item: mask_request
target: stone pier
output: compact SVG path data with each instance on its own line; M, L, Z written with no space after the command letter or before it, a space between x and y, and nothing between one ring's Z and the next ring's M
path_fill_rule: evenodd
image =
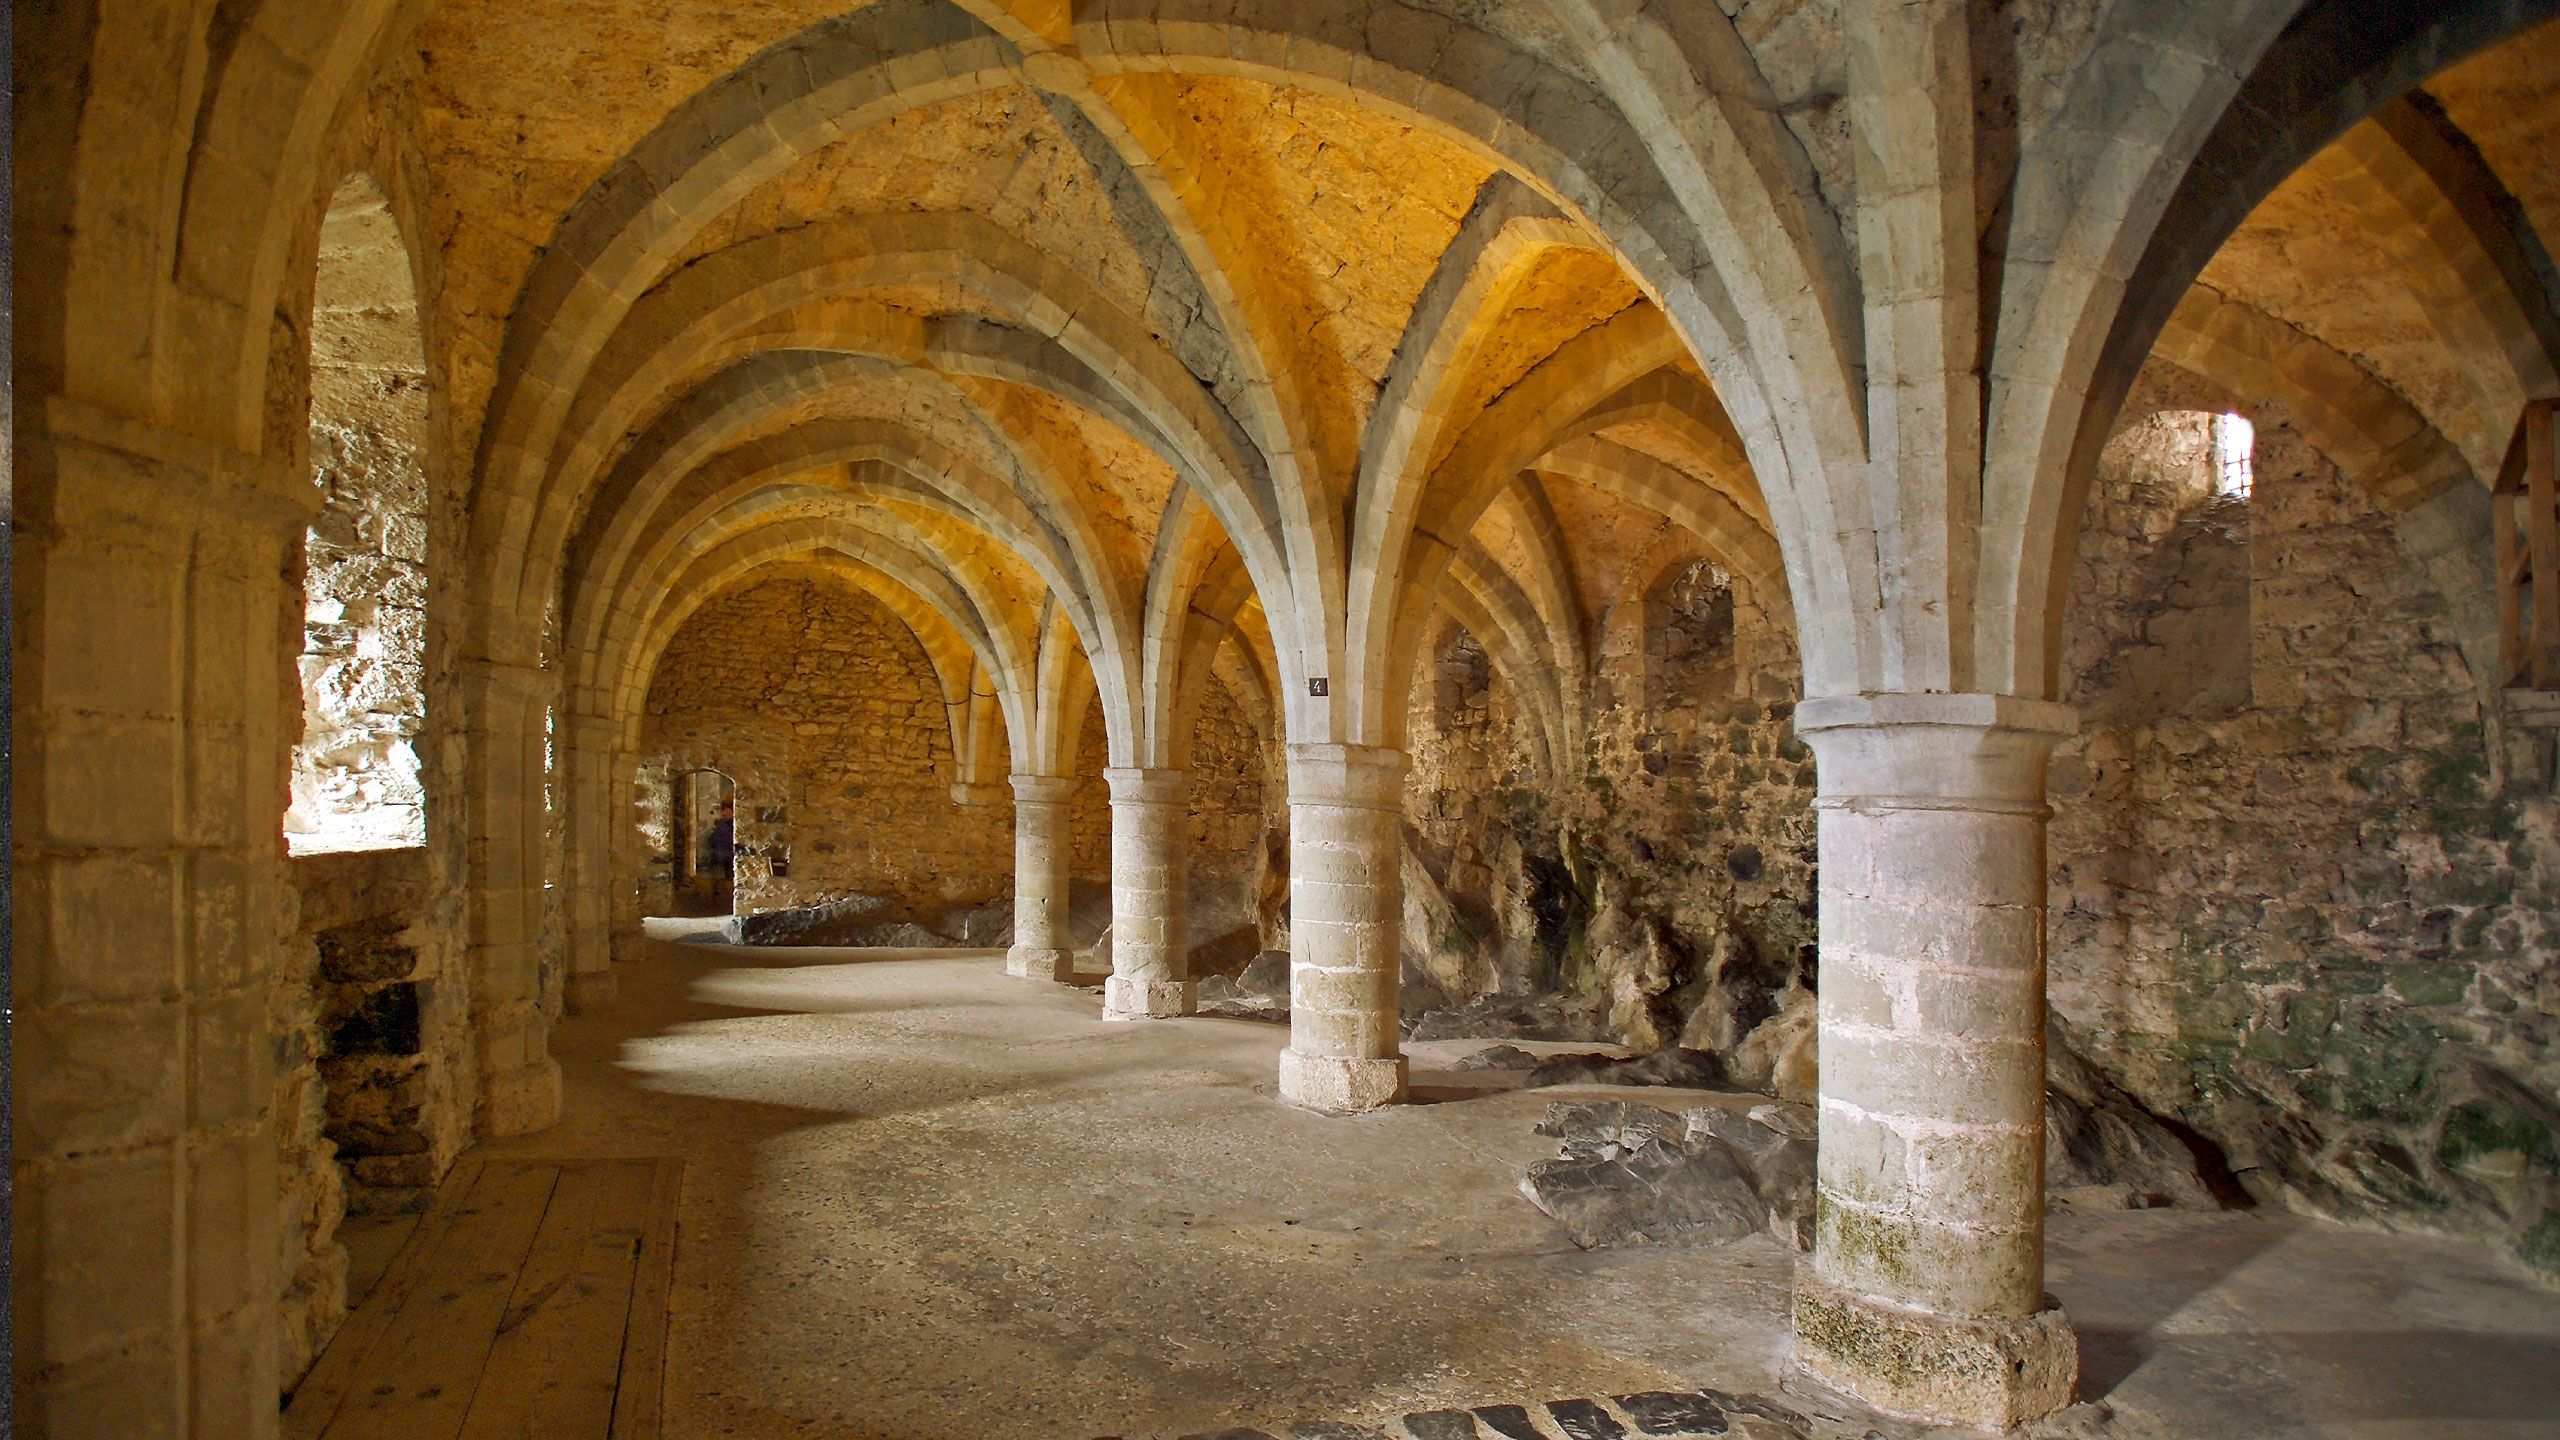
M1395 1102L1404 1092L1408 1065L1400 1051L1398 1021L1401 909L1401 792L1407 757L1397 749L1331 744L1299 744L1290 746L1291 866L1291 1045L1280 1058L1279 1085L1284 1101L1329 1113L1367 1110Z
M1939 694L1830 697L1804 701L1795 722L1817 756L1821 946L1819 1164L1816 1249L1798 1283L1796 1364L1813 1379L1889 1413L1934 1422L2006 1428L2068 1404L2077 1374L2075 1340L2043 1289L2043 1134L2046 764L2053 745L2076 728L2067 707L2000 696Z
M1118 1020L1189 1015L1195 1012L1195 986L1189 976L1187 909L1187 777L1181 770L1112 768L1105 771L1112 801L1112 974L1105 987L1104 1019Z
M1071 777L1019 773L1009 777L1014 797L1016 870L1015 875L1014 942L1006 958L1006 970L1012 975L1056 981L1072 981L1074 971L1072 942L1069 930L1069 851L1070 799L1075 783Z

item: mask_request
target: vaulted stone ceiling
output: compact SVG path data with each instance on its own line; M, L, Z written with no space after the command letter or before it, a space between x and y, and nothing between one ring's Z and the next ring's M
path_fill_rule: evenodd
M1233 61L1173 26L1122 53L1083 53L1064 6L891 0L865 7L807 3L541 7L452 0L418 30L448 392L489 485L532 488L524 501L483 494L481 535L548 513L514 571L528 599L491 612L519 629L554 582L590 639L642 578L660 586L743 533L834 511L963 584L981 640L1028 666L1040 606L1065 603L1078 647L1125 673L1098 677L1113 714L1142 712L1139 657L1221 552L1238 555L1259 609L1319 611L1344 603L1274 582L1341 564L1362 533L1311 534L1292 506L1342 510L1369 470L1530 462L1533 485L1582 487L1553 546L1461 486L1411 514L1427 536L1477 555L1452 572L1480 614L1498 573L1522 596L1573 594L1572 551L1616 546L1614 512L1683 522L1737 572L1782 590L1775 521L1719 399L1607 232L1508 180L1495 152L1300 53ZM2368 154L2388 120L2368 121L2276 192L2205 270L2171 354L2250 394L2237 353L2279 342L2331 351L2446 440L2405 484L2412 499L2494 462L2539 350L2512 334L2521 311L2450 317L2423 297L2465 277ZM2518 103L2560 51L2547 27L2444 74L2404 108L2512 196L2528 270L2560 219L2548 108ZM1841 224L1857 203L1836 4L1745 6L1733 23L1801 160L1806 201ZM2095 8L2037 6L1991 19L2020 60L1989 106L1992 185L2002 124L2024 134L2052 117ZM1609 84L1596 57L1541 5L1466 6L1461 21L1578 84ZM1659 403L1576 429L1577 379L1605 354L1622 389L1661 374ZM475 427L564 384L565 427L483 436ZM1276 680L1324 661L1286 653L1298 626L1250 672ZM1520 599L1549 632L1598 603L1585 592L1571 604ZM2373 463L2413 464L2368 415ZM624 552L639 534L673 557L635 570ZM1399 621L1388 669L1409 664L1412 618ZM864 47L931 57L864 70ZM795 467L837 470L827 501ZM862 77L812 103L794 93Z
M715 28L679 7L584 6L552 14L457 0L424 24L427 164L448 282L440 299L456 409L484 460L477 529L494 584L490 647L522 647L552 566L560 570L571 654L586 656L599 707L645 681L611 636L656 633L686 577L742 583L720 547L826 512L960 581L981 660L1000 687L1031 685L1039 607L1063 602L1079 649L1096 657L1118 752L1140 746L1138 690L1176 689L1173 676L1129 673L1252 516L1241 559L1255 583L1215 615L1265 652L1239 674L1276 680L1311 663L1277 649L1258 613L1342 602L1273 594L1277 577L1340 565L1350 495L1383 456L1418 473L1483 462L1507 433L1535 428L1551 450L1589 395L1558 374L1522 385L1582 335L1616 389L1660 369L1659 393L1557 469L1648 514L1712 514L1755 552L1749 573L1781 584L1766 511L1714 395L1602 237L1499 173L1493 157L1417 116L1283 70L1084 65L1053 48L1038 15L926 5L746 7ZM1516 637L1584 624L1557 536L1533 542L1505 504L1458 498L1458 541L1478 552L1457 573L1471 613L1512 615ZM810 83L793 52L935 49L930 74L883 79L900 93L858 113L759 120L773 86ZM622 315L572 336L563 325L602 266ZM758 153L675 179L688 146L745 144ZM1550 62L1570 51L1523 11L1515 38ZM1291 506L1344 513L1312 532ZM979 69L945 83L956 54ZM1795 36L1814 15L1767 24Z

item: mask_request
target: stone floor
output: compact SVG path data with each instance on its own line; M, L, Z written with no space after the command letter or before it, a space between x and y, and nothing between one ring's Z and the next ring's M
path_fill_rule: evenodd
M553 1131L483 1148L486 1155L680 1156L687 1162L668 1359L669 1435L974 1440L1181 1436L1243 1427L1285 1438L1308 1421L1388 1428L1406 1413L1706 1387L1767 1397L1812 1417L1813 1434L1866 1435L1854 1416L1778 1386L1792 1255L1760 1237L1722 1248L1579 1253L1513 1190L1517 1170L1553 1147L1530 1130L1552 1095L1462 1089L1439 1046L1417 1049L1417 1085L1433 1102L1354 1119L1324 1119L1277 1105L1272 1081L1281 1028L1239 1019L1102 1025L1091 992L1004 977L994 952L742 951L654 942L621 970L618 1009L559 1027L569 1114ZM2058 1214L2051 1279L2083 1336L2086 1403L2042 1430L2075 1438L2560 1436L2560 1301L2473 1246L2367 1234L2275 1215Z

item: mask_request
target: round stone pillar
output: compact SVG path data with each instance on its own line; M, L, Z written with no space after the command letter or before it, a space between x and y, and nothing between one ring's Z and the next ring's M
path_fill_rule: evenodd
M1105 987L1104 1019L1113 1021L1195 1014L1195 985L1189 976L1187 926L1187 778L1182 770L1107 768L1112 808L1112 973Z
M1338 1114L1373 1109L1401 1099L1408 1075L1398 1030L1401 927L1401 793L1406 757L1400 750L1334 744L1295 744L1288 747L1291 821L1290 926L1292 961L1291 1044L1280 1056L1279 1089L1284 1101Z
M1816 697L1797 707L1796 728L1817 755L1819 785L1820 1069L1817 1228L1812 1263L1798 1273L1795 1361L1809 1377L1888 1413L1934 1423L2005 1429L2068 1404L2076 1378L2076 1344L2067 1322L2042 1291L2046 768L2052 746L2076 728L2072 711L2055 704L1976 694Z
M1020 773L1009 777L1014 799L1016 850L1014 941L1005 961L1008 974L1054 981L1072 981L1075 972L1069 928L1070 881L1069 877L1070 801L1075 782L1072 778Z

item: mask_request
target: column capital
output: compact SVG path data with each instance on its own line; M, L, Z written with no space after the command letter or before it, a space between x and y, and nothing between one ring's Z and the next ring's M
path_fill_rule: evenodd
M1016 804L1061 804L1069 801L1078 782L1075 777L1025 773L1007 776Z
M1405 751L1383 747L1329 743L1292 743L1288 748L1289 802L1382 810L1401 810L1403 781L1408 762Z
M112 473L114 483L84 491L88 503L119 509L130 519L168 521L171 517L243 519L298 531L322 512L322 495L307 469L285 458L242 451L224 443L60 394L21 394L20 413L34 418L33 437L62 451L85 451Z
M1184 770L1165 768L1111 767L1103 771L1113 804L1179 804L1186 800L1188 792L1188 775Z
M2042 812L2046 764L2056 743L2078 732L2077 713L2055 702L1983 693L1873 693L1808 698L1795 709L1796 732L1816 753L1819 806Z

